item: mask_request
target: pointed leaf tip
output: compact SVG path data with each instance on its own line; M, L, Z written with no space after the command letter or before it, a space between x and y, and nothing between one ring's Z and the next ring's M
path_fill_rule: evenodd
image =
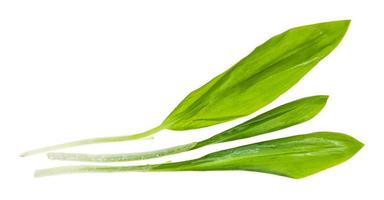
M230 68L201 87L195 90L185 97L163 122L167 129L176 130L186 130L206 127L232 120L241 117L246 116L269 104L293 86L322 59L328 55L339 44L346 32L350 21L348 20L340 20L302 26L290 29L273 37L253 50L252 52Z

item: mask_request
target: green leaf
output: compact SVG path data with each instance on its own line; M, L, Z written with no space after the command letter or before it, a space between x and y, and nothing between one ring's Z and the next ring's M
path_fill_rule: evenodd
M113 154L91 154L69 153L48 153L48 158L55 160L87 161L90 162L116 162L137 160L141 160L160 157L164 156L188 151L212 144L247 138L259 135L289 127L309 120L318 114L325 105L328 98L328 96L318 95L320 96L313 96L300 99L280 106L253 118L243 123L200 142L194 142L169 148L146 152Z
M196 146L203 146L211 144L231 141L255 136L286 128L297 124L302 123L311 119L319 113L325 105L329 96L321 95L318 96L313 96L300 99L280 106L260 115L241 124L229 129L206 140L199 142Z
M182 101L164 121L165 127L174 130L185 130L206 127L224 122L248 115L268 104L285 92L295 84L322 59L330 53L339 43L342 39L347 29L350 22L348 19L341 21L335 21L310 25L294 28L275 36L263 44L258 47L247 56L225 72L216 77L203 86L192 92Z
M36 177L46 176L69 173L100 172L146 171L196 171L229 170L240 170L261 172L279 175L294 178L302 178L313 174L346 161L362 148L363 144L350 136L339 133L327 132L317 132L308 134L289 137L262 142L243 146L212 153L197 159L179 162L153 165L129 166L68 166L38 170L34 173Z
M31 150L20 155L26 156L44 152L82 145L111 142L118 142L138 139L149 136L164 129L177 130L186 130L206 127L221 123L251 114L266 105L270 103L294 85L322 59L326 56L339 44L347 30L350 22L349 20L342 20L308 25L294 28L275 36L257 48L236 64L201 87L195 90L185 97L181 102L168 116L160 125L147 131L132 135L105 137L87 139Z

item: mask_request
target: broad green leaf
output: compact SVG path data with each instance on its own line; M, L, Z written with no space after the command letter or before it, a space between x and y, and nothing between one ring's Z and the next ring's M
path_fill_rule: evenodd
M248 115L268 104L285 92L295 84L322 59L326 56L339 44L348 28L349 20L335 21L304 26L294 28L275 36L257 48L231 68L216 77L203 86L190 93L173 111L163 122L166 128L174 130L186 130L210 126Z
M47 169L37 170L35 174L36 177L46 176L69 173L102 172L144 171L196 171L229 170L240 170L261 172L279 175L294 178L302 178L313 174L346 161L362 148L363 144L352 137L340 133L326 132L318 132L309 134L295 136L267 141L243 146L212 153L197 159L173 163L135 166L67 166Z
M48 159L59 160L85 161L92 162L117 162L124 161L141 160L154 158L188 151L212 144L231 141L255 136L278 130L298 124L309 120L318 114L322 109L325 106L328 96L318 95L320 96L313 96L300 99L280 106L253 118L243 123L202 141L173 147L154 151L134 153L110 154L91 154L69 153L48 153Z

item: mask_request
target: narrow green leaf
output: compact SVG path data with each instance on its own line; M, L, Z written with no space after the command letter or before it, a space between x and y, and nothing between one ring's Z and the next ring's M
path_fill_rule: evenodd
M206 127L221 123L251 114L274 100L294 85L321 60L326 56L339 44L347 30L350 22L349 20L342 20L308 25L294 28L275 36L257 48L236 64L201 87L195 90L185 97L173 111L167 117L162 124L148 131L132 135L96 138L77 141L42 148L23 153L21 156L26 156L39 153L88 144L134 140L151 135L163 129L178 130L186 130Z
M327 102L328 96L322 95L314 96L299 99L294 101L280 106L260 115L241 124L229 129L206 140L199 142L196 146L205 146L211 144L231 141L255 136L286 128L309 120L316 116L323 108Z
M328 98L328 96L321 95L317 96L313 96L304 98L282 105L249 120L243 123L211 137L206 140L154 151L134 153L108 154L91 154L69 153L48 153L48 159L59 160L85 161L92 162L116 162L137 160L141 160L160 157L164 156L188 151L212 144L231 141L255 136L278 130L308 121L319 113L325 105Z
M38 177L69 173L102 172L144 171L196 171L231 170L240 170L261 172L279 175L294 178L302 178L313 174L343 162L350 158L362 148L363 144L352 137L340 133L326 132L313 133L272 140L243 146L212 153L197 159L179 162L153 165L129 166L68 166L37 170L34 176Z

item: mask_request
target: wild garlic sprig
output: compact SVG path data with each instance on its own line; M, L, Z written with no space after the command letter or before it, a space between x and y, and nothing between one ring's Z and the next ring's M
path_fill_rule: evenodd
M293 86L321 60L325 57L339 44L347 30L350 22L349 20L342 20L308 25L290 29L273 37L255 49L247 56L241 60L236 64L201 87L188 94L159 126L144 132L132 135L122 136L105 137L81 140L37 149L23 153L22 156L26 156L44 152L82 145L133 140L149 136L163 129L176 130L187 130L206 127L236 119L250 114L265 106L270 103Z
M139 171L144 172L183 171L206 171L229 170L240 170L261 172L279 175L294 178L302 178L313 174L343 162L347 160L360 150L363 146L363 144L350 136L339 133L329 132L318 132L309 134L293 136L237 147L212 153L197 159L172 163L132 166L68 166L37 170L35 174L36 177L48 176L71 173L79 173L102 172L101 173Z
M316 116L320 112L327 102L328 96L320 95L318 96L313 96L300 99L291 102L277 107L236 126L199 142L194 142L186 144L154 151L134 153L106 154L92 154L70 153L48 153L48 158L54 160L67 160L76 161L99 162L118 162L125 161L142 160L170 155L197 149L208 145L247 138L286 128L309 120Z

